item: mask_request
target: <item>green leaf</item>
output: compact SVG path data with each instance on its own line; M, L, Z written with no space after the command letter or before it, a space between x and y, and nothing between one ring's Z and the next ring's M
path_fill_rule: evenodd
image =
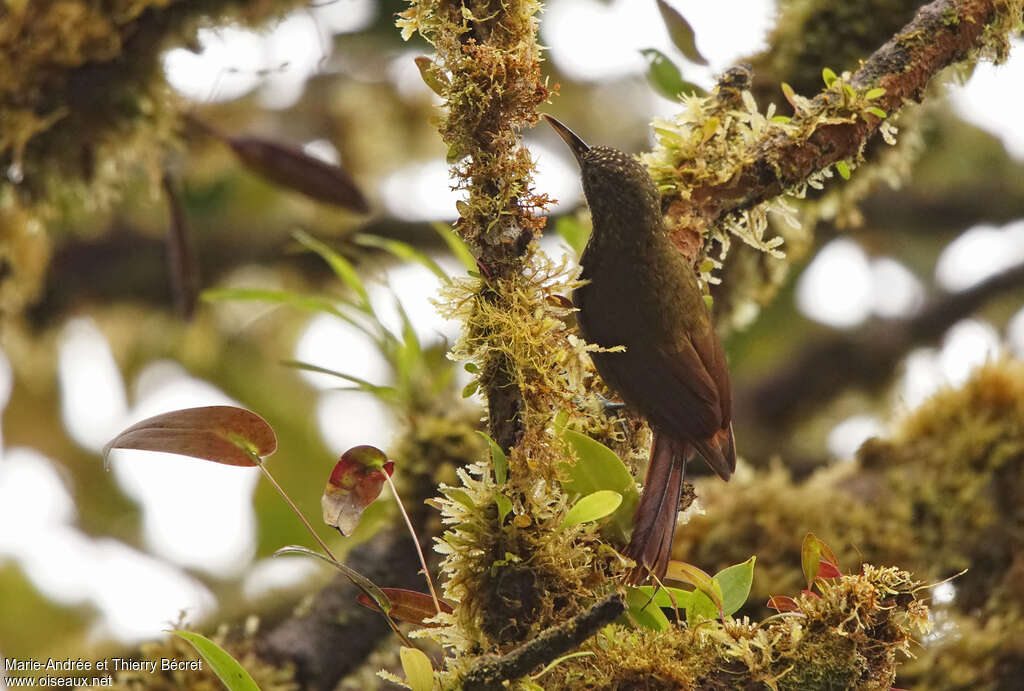
M658 631L668 630L670 623L666 616L652 599L649 593L639 588L628 587L626 594L627 613L640 626Z
M499 512L499 525L503 525L506 517L512 512L513 508L511 500L506 495L496 491L494 499Z
M876 107L870 107L866 109L866 112L870 113L881 119L887 119L887 113L880 108Z
M468 398L474 394L475 394L479 387L479 381L475 379L468 383L463 389L461 393L461 398Z
M306 371L320 373L336 377L345 381L355 384L357 389L371 394L385 401L392 401L397 399L397 390L393 387L376 385L358 377L308 363L294 360L282 360L281 364L285 366Z
M232 300L270 302L280 303L308 311L326 312L350 322L349 317L338 310L334 302L319 296L298 294L287 291L242 288L240 289L211 289L203 291L200 297L203 301L211 302Z
M487 441L489 446L492 463L494 467L496 483L499 485L506 484L508 465L506 455L499 445L486 433L478 431L477 433Z
M660 94L673 101L678 101L680 93L703 93L702 89L694 84L687 81L683 78L680 69L658 49L649 48L640 51L648 63L647 77L650 83Z
M730 616L740 609L746 602L749 594L753 578L753 572L756 558L752 555L747 561L723 569L716 574L714 578L719 584L722 594L722 609L725 616Z
M211 640L199 634L187 631L176 630L170 632L184 640L194 647L207 663L211 669L229 691L260 691L257 684L245 669L229 654Z
M563 238L572 249L576 252L577 256L582 255L591 234L591 229L574 217L570 216L562 216L556 221L555 228L556 233Z
M468 493L463 490L455 488L446 488L443 493L449 498L461 504L469 510L475 510L475 504Z
M850 180L851 172L848 164L844 161L839 161L835 163L836 169L840 176L845 180Z
M657 0L658 7L672 42L688 60L701 65L709 64L696 47L695 33L691 25L678 11L663 0Z
M825 67L822 71L823 80L827 88L829 88L838 80L838 76L836 75L834 71L827 67Z
M694 585L700 593L708 597L714 605L714 612L721 614L723 607L721 587L718 582L700 568L688 563L679 561L670 561L664 579L676 580ZM695 597L694 605L698 604Z
M801 564L808 590L812 587L819 571L821 561L825 561L838 568L838 562L832 550L812 532L808 532L803 539L801 547Z
M423 56L419 56L413 59L425 84L436 94L443 97L450 83L446 75L434 68L434 63L430 58Z
M387 615L391 610L391 604L389 599L382 589L369 579L350 567L327 556L320 553L298 545L291 545L277 549L272 556L281 556L289 554L300 554L313 557L324 561L332 565L340 571L358 588L375 602L380 610Z
M277 447L277 439L272 427L260 416L248 410L232 406L207 406L173 411L148 418L125 429L103 448L104 460L114 448L164 452L192 457L227 465L249 467L258 466L262 458L273 453Z
M407 682L413 691L431 691L434 687L434 671L427 655L418 649L402 646L400 650L400 659Z
M619 457L610 448L574 430L564 429L561 436L576 459L575 463L564 463L559 466L563 488L568 492L586 495L602 490L611 490L620 494L623 500L609 525L619 536L624 538L632 519L639 497L635 484L629 471Z
M691 627L703 619L716 620L719 616L720 611L706 594L698 590L694 590L691 594L690 606L686 610L686 616L687 622Z
M885 89L880 87L876 87L869 90L864 94L864 98L868 100L873 100L885 95L886 91Z
M364 285L353 265L346 259L325 244L302 231L293 232L294 239L308 249L318 254L330 267L336 275L359 299L358 306L366 313L373 314L368 295Z
M418 263L425 267L441 280L447 283L451 282L450 278L434 259L407 243L397 240L366 234L355 234L352 239L359 245L377 248L388 252L402 261Z
M690 606L694 591L688 591L676 588L664 586L639 586L635 589L642 591L649 597L653 597L653 603L660 608L671 608L686 609Z
M475 259L465 243L449 225L435 221L431 226L447 245L452 253L460 262L467 271L472 272L477 270L477 264Z
M622 495L612 490L600 490L583 497L576 502L567 513L561 525L564 528L598 520L612 514L622 504Z

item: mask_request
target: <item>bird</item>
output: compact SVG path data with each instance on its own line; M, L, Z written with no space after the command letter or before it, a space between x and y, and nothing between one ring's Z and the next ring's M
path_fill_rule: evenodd
M591 212L593 230L580 259L582 284L572 292L579 328L586 341L606 349L625 346L617 352L604 350L590 353L596 369L609 388L616 391L627 406L643 415L652 430L652 445L642 493L633 521L634 527L630 541L622 553L637 565L626 574L626 583L639 584L652 575L660 582L668 568L687 461L697 453L719 477L728 481L735 469L735 443L732 428L732 391L726 359L692 265L674 245L664 223L658 189L639 159L608 146L590 146L553 116L543 116L570 148L580 166L583 190Z

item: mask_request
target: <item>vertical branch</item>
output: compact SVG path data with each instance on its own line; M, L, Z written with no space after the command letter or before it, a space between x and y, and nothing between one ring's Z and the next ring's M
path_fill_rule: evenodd
M474 296L475 304L501 304L507 297L514 278L520 275L532 241L546 220L539 212L549 200L532 192L533 161L521 142L521 130L537 121L536 107L551 95L541 78L536 15L541 5L535 0L412 0L410 8L401 14L398 23L407 39L416 30L437 49L435 59L425 70L446 101L447 112L439 127L460 188L467 193L466 201L457 203L460 216L455 228L476 257L483 277ZM470 316L467 337L476 341L476 351L486 353L481 370L481 387L487 395L491 434L506 452L522 439L524 403L515 359L502 346L500 330L485 328L474 330Z

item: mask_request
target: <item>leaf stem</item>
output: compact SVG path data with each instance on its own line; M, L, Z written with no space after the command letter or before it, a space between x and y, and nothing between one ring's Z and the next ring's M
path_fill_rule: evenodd
M442 613L438 598L417 536L415 530L398 494L397 490L390 476L386 473L384 473L395 500L408 528L420 561L426 581L438 614Z
M261 461L256 464L264 475L299 518L319 545L330 558L335 561L337 560L326 544L314 529L300 510L281 486L266 468Z

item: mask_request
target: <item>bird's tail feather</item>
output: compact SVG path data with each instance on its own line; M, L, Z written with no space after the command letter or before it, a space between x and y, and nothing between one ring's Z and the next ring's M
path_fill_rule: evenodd
M734 436L731 425L724 429L721 429L713 436L708 439L695 442L696 449L715 473L724 480L728 481L735 470L736 464Z
M665 574L670 556L685 471L685 464L690 451L689 446L670 437L656 432L653 443L642 495L634 519L634 531L630 542L623 553L638 564L627 577L627 582L634 584L642 582L651 570L660 580Z

